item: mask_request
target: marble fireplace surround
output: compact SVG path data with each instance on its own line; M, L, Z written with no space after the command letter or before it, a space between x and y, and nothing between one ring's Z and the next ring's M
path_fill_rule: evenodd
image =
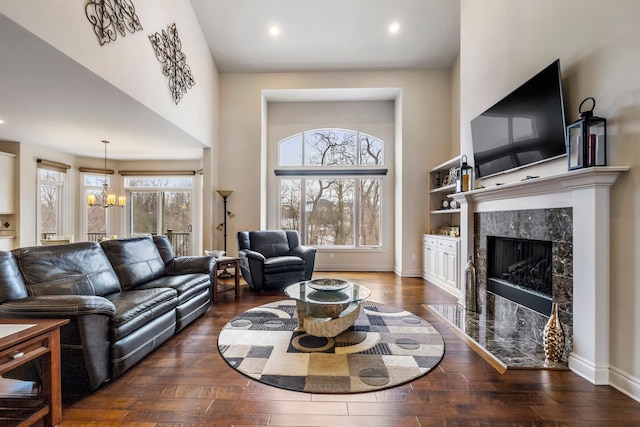
M461 204L460 224L461 244L461 258L466 260L469 254L473 254L475 229L474 218L476 213L536 210L545 209L571 208L573 229L573 304L572 311L573 337L572 350L568 356L569 368L594 384L609 384L609 319L610 315L609 292L609 211L610 207L609 196L610 189L621 172L629 171L629 167L594 167L576 170L552 176L517 182L455 194L450 196ZM461 265L460 277L464 277L465 262Z

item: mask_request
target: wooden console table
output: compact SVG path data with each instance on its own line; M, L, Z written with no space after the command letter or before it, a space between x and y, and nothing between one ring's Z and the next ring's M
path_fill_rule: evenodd
M8 416L2 410L0 414L0 425L29 426L42 419L45 426L54 426L60 423L62 419L62 414L60 352L60 327L70 322L66 319L52 319L48 320L28 319L0 319L0 332L5 332L0 335L0 376L30 361L37 359L41 361L41 369L42 379L40 396L43 403L30 407L26 404L24 408L11 407ZM20 330L20 325L30 326Z

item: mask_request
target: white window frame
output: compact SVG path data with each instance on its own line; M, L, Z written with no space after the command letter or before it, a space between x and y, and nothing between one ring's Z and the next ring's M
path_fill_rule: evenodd
M38 244L42 238L42 215L41 208L42 186L45 185L50 185L58 187L57 225L56 223L57 235L64 235L65 233L63 220L65 213L65 190L67 178L67 173L51 168L43 167L36 168L37 174L36 180L37 184L36 207L36 229ZM60 181L53 181L43 180L41 177L41 170L46 170L58 173L61 177Z

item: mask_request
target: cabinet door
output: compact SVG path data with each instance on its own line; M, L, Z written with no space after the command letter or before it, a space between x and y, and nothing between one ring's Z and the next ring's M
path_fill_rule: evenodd
M441 280L446 280L447 262L447 256L448 256L446 252L438 251L437 252L437 258L436 277Z
M457 261L457 257L455 253L446 253L445 279L446 283L451 286L455 288L460 289L460 287L457 278L458 274Z
M0 213L14 213L13 199L14 189L14 157L11 155L7 155L3 153L0 153Z
M437 253L436 249L429 246L424 246L424 269L425 273L431 276L435 276L436 271Z

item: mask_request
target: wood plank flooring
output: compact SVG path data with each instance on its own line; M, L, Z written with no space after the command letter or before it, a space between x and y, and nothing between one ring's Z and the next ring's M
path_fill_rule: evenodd
M640 403L607 386L595 386L569 371L513 370L500 374L458 337L444 321L424 307L429 303L453 303L453 297L420 278L401 278L392 273L315 273L314 278L327 277L344 278L364 284L372 290L370 300L402 307L427 320L444 336L446 346L444 359L431 373L409 384L379 392L348 395L329 395L298 393L270 387L251 380L230 368L218 353L216 343L219 331L233 316L257 305L285 298L281 292L254 295L244 283L238 300L231 292L220 294L218 303L212 306L205 315L162 346L119 379L82 398L66 398L63 408L63 421L59 426L126 426L154 427L219 426L345 426L390 427L461 426L640 426Z

